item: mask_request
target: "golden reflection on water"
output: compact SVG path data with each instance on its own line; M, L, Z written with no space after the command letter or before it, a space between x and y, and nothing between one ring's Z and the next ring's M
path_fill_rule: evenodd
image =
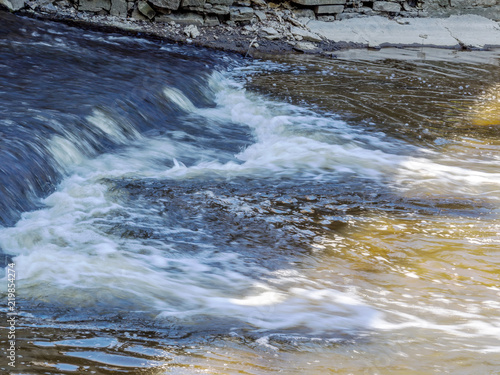
M473 108L472 113L472 117L471 121L473 125L484 126L500 125L500 85L495 85L490 89L482 93L478 98L478 104Z

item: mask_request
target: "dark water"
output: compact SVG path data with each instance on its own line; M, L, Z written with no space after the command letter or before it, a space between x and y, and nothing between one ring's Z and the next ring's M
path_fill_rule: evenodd
M346 53L333 60L298 55L254 62L227 54L77 29L0 13L0 246L5 269L2 287L2 371L14 374L137 374L335 373L348 374L496 373L500 370L499 259L500 139L498 51L459 53L414 50ZM16 367L8 365L8 268L16 272Z

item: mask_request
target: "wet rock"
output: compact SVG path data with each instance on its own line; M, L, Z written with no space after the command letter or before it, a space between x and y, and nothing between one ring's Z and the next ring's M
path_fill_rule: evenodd
M317 42L321 42L322 38L316 34L313 33L303 29L293 26L289 29L294 37L299 37L304 40L308 41Z
M80 0L79 2L78 9L79 11L83 11L98 12L102 10L110 11L111 7L111 1L109 0Z
M183 31L185 35L189 38L190 38L194 39L200 35L200 31L198 29L195 25L190 25L186 27L185 27Z
M321 5L315 7L315 13L318 14L338 14L342 13L344 9L344 5Z
M0 5L1 5L11 11L17 11L23 8L25 4L25 1L23 0L0 0Z
M126 17L127 15L128 8L127 1L125 0L112 0L111 3L110 14L116 16L122 17Z
M230 10L230 20L236 22L246 21L250 21L253 17L254 15L254 11L252 8L248 7L231 7Z
M149 4L145 1L139 1L137 7L138 12L144 16L148 19L152 19L155 17L156 13ZM140 17L133 17L136 18L140 19ZM137 13L136 16L138 16Z
M168 14L159 16L156 17L156 21L161 22L168 23L173 22L177 24L184 25L195 25L199 26L203 25L204 20L202 15L194 13L176 13L172 14Z
M179 9L181 1L182 0L149 0L150 3L159 8L174 10L175 10Z
M393 13L397 13L401 11L401 6L399 3L384 1L375 1L373 4L373 10L376 11L386 12Z

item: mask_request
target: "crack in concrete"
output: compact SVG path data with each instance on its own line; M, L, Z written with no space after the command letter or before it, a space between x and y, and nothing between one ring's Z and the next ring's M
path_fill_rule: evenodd
M465 48L466 46L466 44L453 34L451 30L446 26L443 25L444 28L449 32L450 36L456 40L460 46L460 47Z

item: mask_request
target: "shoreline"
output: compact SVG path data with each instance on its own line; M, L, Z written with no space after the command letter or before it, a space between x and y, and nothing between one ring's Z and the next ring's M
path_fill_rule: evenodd
M405 48L422 48L427 47L459 51L479 50L484 51L500 48L500 23L477 15L461 15L444 18L403 18L379 16L372 16L329 22L292 18L275 9L268 9L268 19L252 24L222 24L215 26L204 26L189 24L182 25L174 22L160 23L106 15L91 14L84 12L72 12L62 9L52 12L36 11L27 7L13 14L41 20L60 22L76 27L106 32L114 32L126 35L166 41L172 43L183 44L240 54L246 57L258 58L267 56L300 53L336 57L337 52L355 49L379 50L386 47ZM296 34L291 34L288 30L292 30Z

